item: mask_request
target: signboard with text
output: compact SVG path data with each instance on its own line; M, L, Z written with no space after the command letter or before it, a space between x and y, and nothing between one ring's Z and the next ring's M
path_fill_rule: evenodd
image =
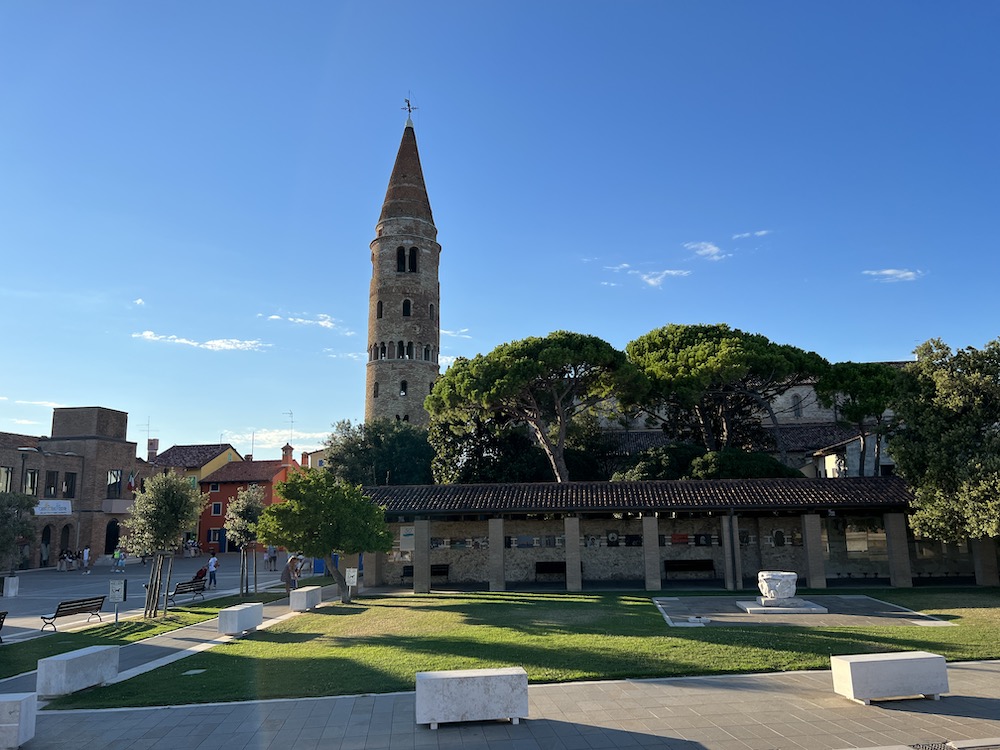
M34 515L38 516L49 515L72 515L72 502L68 500L44 499L40 499L34 510Z

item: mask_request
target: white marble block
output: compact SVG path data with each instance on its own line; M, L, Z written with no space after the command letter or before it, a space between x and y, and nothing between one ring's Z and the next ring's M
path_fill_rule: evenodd
M875 699L920 695L937 699L949 689L945 657L925 652L910 652L831 656L831 666L835 692L852 700L868 705Z
M37 667L36 692L40 697L47 698L69 694L84 689L108 683L117 677L119 669L119 646L93 646L38 660Z
M37 693L12 693L10 694L0 694L0 750L14 750L32 739L35 734L37 707Z
M438 723L509 719L516 725L520 718L528 718L527 674L521 666L508 668L457 670L416 673L416 724L430 724L431 729L437 729Z
M306 611L319 606L322 600L322 587L318 586L310 586L297 589L293 589L290 593L290 609L293 611Z
M219 634L238 635L245 631L254 630L263 623L263 603L257 602L237 605L219 610L218 629Z

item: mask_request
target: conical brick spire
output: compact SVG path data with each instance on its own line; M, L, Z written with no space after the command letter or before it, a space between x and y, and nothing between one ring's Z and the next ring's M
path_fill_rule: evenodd
M390 179L379 220L379 224L388 219L400 218L419 219L433 224L433 218L423 176L412 120L408 119L404 131Z

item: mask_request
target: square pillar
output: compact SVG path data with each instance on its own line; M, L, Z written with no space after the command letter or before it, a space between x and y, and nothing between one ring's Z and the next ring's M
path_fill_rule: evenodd
M743 588L742 560L740 553L739 540L738 519L735 515L721 516L721 539L723 548L724 564L724 585L727 590L739 590Z
M827 586L822 540L822 520L818 514L804 514L801 519L805 561L806 586L810 588L826 588Z
M385 584L385 570L386 554L382 552L367 552L363 554L364 570L364 581L366 587L377 586Z
M906 526L906 518L904 513L884 513L890 580L890 585L897 587L913 587Z
M567 516L564 520L566 575L566 583L567 591L582 591L582 562L580 542L580 518Z
M996 538L986 537L971 540L971 551L977 586L1000 586L1000 572L998 572L998 564Z
M489 518L488 523L488 536L489 540L488 557L488 578L490 591L504 591L506 587L504 559L505 552L504 537L504 523L502 518Z
M658 525L658 519L655 513L642 516L643 553L645 574L645 590L650 591L660 591L662 587Z
M417 519L414 523L413 579L413 593L430 593L430 521L426 519Z

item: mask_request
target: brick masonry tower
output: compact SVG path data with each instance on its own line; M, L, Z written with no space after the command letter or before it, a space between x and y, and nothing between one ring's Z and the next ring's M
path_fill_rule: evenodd
M423 177L412 120L408 117L376 229L376 237L371 244L372 277L370 286L368 328L368 359L366 381L365 420L395 419L426 427L430 418L422 405L439 373L439 260L441 251Z

